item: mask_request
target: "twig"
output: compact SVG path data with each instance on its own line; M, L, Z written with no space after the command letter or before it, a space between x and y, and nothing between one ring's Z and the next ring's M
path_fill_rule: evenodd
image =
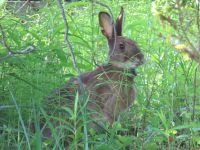
M9 50L8 55L4 56L5 57L0 58L0 61L4 60L14 55L19 55L26 54L30 53L35 50L33 46L29 46L26 48L16 52L12 51L10 51Z
M19 50L20 51L15 51L11 50L11 49L8 45L6 41L6 37L2 27L0 23L0 29L2 36L2 42L3 46L7 49L8 53L7 55L1 58L0 57L0 61L4 60L14 55L18 55L31 53L31 52L35 50L36 49L32 46L28 46L27 48Z
M72 46L72 45L69 40L68 37L68 24L64 10L64 8L62 4L61 0L57 0L58 2L59 8L60 8L64 23L64 30L65 28L64 36L64 40L68 47L69 47L71 56L72 58L74 68L75 68L79 75L81 74L79 73L81 73L79 68L77 67L76 60Z
M76 63L76 61L73 49L71 44L68 38L68 24L64 9L63 5L62 4L61 0L57 0L59 8L60 8L64 23L64 30L65 28L64 36L64 40L68 47L69 47L71 56L72 57L73 65L76 70L78 74L78 80L80 84L80 92L82 96L81 98L87 97L86 96L86 90L85 92L84 88L81 78L80 80L80 76L81 72ZM88 144L88 136L87 129L86 118L84 118L83 123L84 121L84 127L85 143L85 150L88 150L89 149ZM86 113L86 107L83 112L84 113ZM85 117L87 116L85 115L82 116Z
M14 105L2 105L1 103L0 108L1 109L12 108L16 106Z
M1 25L0 23L0 28L2 35L2 42L5 47L8 51L9 53L13 53L8 45L7 46L6 38L5 34Z
M177 25L175 21L176 20L171 19L169 16L167 17L161 14L160 16L159 16L162 23L165 21L166 21L171 25L169 26L173 27L173 29L177 30Z
M14 13L18 13L23 7L29 3L30 3L30 0L27 0L27 1L23 3L23 5Z
M9 54L1 58L0 57L0 61L6 60L7 59L13 55L10 53Z

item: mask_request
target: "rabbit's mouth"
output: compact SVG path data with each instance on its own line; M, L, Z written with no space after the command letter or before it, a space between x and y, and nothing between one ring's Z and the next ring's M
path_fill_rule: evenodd
M136 58L134 59L130 59L123 62L116 61L112 61L110 62L113 66L124 69L129 69L127 70L131 69L130 70L134 69L139 66L143 64L144 62L145 61Z

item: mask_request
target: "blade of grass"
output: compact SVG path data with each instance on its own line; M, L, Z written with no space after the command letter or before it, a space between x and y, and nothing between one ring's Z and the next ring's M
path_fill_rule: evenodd
M16 108L17 112L19 116L20 122L24 132L24 136L25 135L28 146L28 149L31 150L30 142L28 134L26 130L26 128L24 124L24 121L23 121L21 113L16 101L16 100L12 92L10 91L9 91L12 98L12 102L13 101Z

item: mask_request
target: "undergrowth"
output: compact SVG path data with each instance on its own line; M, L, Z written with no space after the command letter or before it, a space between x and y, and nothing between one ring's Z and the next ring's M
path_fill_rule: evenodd
M59 133L54 127L51 122L51 117L45 110L46 105L43 100L50 94L52 90L64 84L69 78L78 75L73 66L71 57L69 51L64 42L64 26L61 14L56 1L49 2L46 6L36 11L27 12L23 14L15 14L10 10L5 9L3 5L1 11L0 24L5 35L7 44L12 51L17 51L31 45L36 49L32 53L26 54L16 54L4 59L1 59L8 55L8 50L2 43L0 46L0 98L1 102L0 107L0 145L1 149L62 149L66 148L66 142L62 139L68 139L67 145L68 149L87 149L110 150L127 148L132 149L197 149L200 142L200 94L197 92L194 106L194 90L199 91L200 89L199 69L196 70L197 64L191 60L187 60L172 47L169 44L166 40L159 37L159 33L165 33L170 30L167 26L163 27L158 20L151 14L151 1L126 1L119 0L117 1L101 1L111 7L114 16L117 16L121 6L125 7L124 35L135 40L145 55L145 64L137 69L137 76L135 82L137 93L136 99L133 106L128 110L122 113L116 122L111 126L105 124L104 128L106 132L98 133L93 128L86 128L85 123L90 122L86 112L81 108L77 108L76 104L73 108L62 107L65 117L61 116L55 118L60 122ZM82 72L92 70L95 66L94 59L97 64L106 63L107 49L106 39L102 35L98 25L98 15L99 11L109 11L102 6L86 1L66 3L65 7L69 28L69 39L73 46L74 52L78 66ZM41 129L39 129L39 121L41 117L45 119L45 123L52 131L53 139L42 139ZM34 134L30 129L31 122L35 124L36 130ZM77 106L80 101L77 94L76 98ZM3 36L1 31L1 40L3 40ZM125 134L118 134L121 132Z

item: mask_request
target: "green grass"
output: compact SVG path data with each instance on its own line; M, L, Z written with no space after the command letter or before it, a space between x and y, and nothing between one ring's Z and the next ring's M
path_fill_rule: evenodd
M77 75L76 71L73 66L69 51L65 44L63 35L64 29L63 21L58 7L56 2L39 10L39 12L30 13L27 15L14 15L8 11L1 9L1 15L6 17L1 18L1 25L6 35L6 39L8 44L13 51L21 49L30 45L34 45L36 49L34 52L26 55L16 55L0 62L0 149L30 149L28 144L33 149L48 149L51 144L51 149L63 149L65 144L62 137L67 138L70 142L69 149L87 149L88 144L90 149L106 150L122 149L129 145L131 149L168 149L172 150L179 149L196 149L200 143L200 95L197 91L195 106L193 106L195 69L197 64L191 60L187 61L172 47L168 44L166 40L160 38L159 33L166 33L170 30L166 27L164 29L157 19L151 13L151 1L123 1L101 1L110 6L114 16L118 15L121 4L125 9L124 35L133 39L137 42L145 56L146 61L145 64L137 69L138 76L135 81L135 85L137 90L137 95L134 106L121 114L118 120L110 127L105 124L105 129L110 133L96 133L93 129L86 127L86 122L90 121L83 107L77 110L78 106L74 108L62 107L66 117L61 115L55 118L60 124L60 133L55 130L54 125L51 121L52 116L47 114L43 107L45 107L44 98L50 95L51 91L63 84L71 77ZM98 12L103 10L107 11L105 8L96 4L94 5L87 1L75 2L65 5L67 18L69 25L69 38L73 46L78 66L83 72L96 68L92 59L94 58L98 64L106 62L107 49L106 40L101 34L98 24ZM46 118L46 123L53 132L53 139L42 140L40 131L38 124L41 117ZM0 58L7 54L6 48L0 45ZM29 126L33 121L37 129L35 135L31 132ZM197 71L197 84L196 91L200 90L199 68ZM127 131L133 128L138 132L128 132L123 136L116 133L123 131ZM81 104L78 95L76 98L77 105ZM195 116L192 118L193 109L195 109Z

